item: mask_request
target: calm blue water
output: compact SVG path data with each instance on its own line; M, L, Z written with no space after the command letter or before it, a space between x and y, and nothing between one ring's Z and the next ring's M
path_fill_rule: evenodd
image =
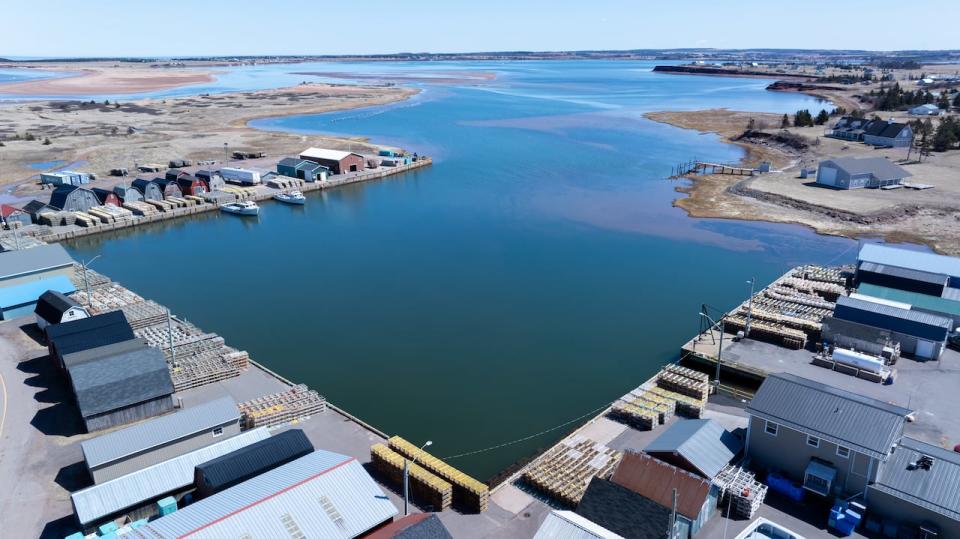
M29 167L36 170L40 170L44 171L65 165L68 161L60 160L53 160L50 161L30 163Z
M646 379L696 331L701 302L727 309L746 297L749 277L767 282L796 264L850 262L854 257L853 241L817 236L801 227L690 218L673 206L675 184L664 180L672 164L695 157L721 161L738 160L741 151L712 137L643 120L644 111L719 107L780 112L820 106L805 96L764 92L765 81L652 74L648 64L607 62L460 64L457 69L497 69L499 79L480 86L432 85L410 102L367 110L257 121L257 128L362 135L437 157L433 167L388 180L313 194L302 209L266 203L259 221L212 214L74 242L69 248L78 259L102 254L93 267L210 330L286 376L304 382L372 424L415 441L433 440L436 455L449 456L512 440L558 425L615 399ZM559 432L453 462L482 478L561 436ZM368 72L397 67L366 64ZM436 70L434 63L404 69Z
M2 68L0 71L0 83L8 83L50 78L61 77L68 75L67 73L41 70L24 68Z

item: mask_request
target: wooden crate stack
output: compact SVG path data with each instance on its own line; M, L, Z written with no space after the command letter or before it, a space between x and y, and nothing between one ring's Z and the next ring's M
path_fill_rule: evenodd
M522 476L530 485L559 502L574 508L580 501L590 481L595 477L605 478L610 477L623 454L581 435L574 435L553 447L528 467Z
M410 462L408 468L410 492L412 497L423 501L430 506L433 511L442 511L452 505L452 485L417 464ZM394 485L402 489L404 462L408 460L381 443L371 446L371 461L374 468Z
M406 458L415 459L420 465L453 485L453 502L463 509L468 511L483 512L488 509L489 486L460 471L434 456L398 436L394 436L388 440L389 447Z
M642 388L637 388L619 399L612 405L611 414L636 428L643 430L651 430L662 424L666 423L675 413L676 406L674 401L648 392Z
M129 210L136 216L146 216L158 213L158 209L152 205L142 201L130 201L122 203L122 208Z
M732 514L727 517L735 516L742 519L752 519L761 506L767 493L768 487L756 480L754 474L736 466L729 465L720 472L713 481L722 490L720 502L721 507L728 505Z
M675 412L679 415L695 418L701 418L706 404L706 399L699 399L672 391L660 386L656 386L649 390L650 394L673 401L675 408Z
M683 375L668 371L664 369L658 374L656 384L660 387L684 395L691 397L699 401L705 401L708 397L710 388L708 380L693 379Z
M315 391L310 389L305 385L299 384L286 391L260 397L240 404L242 423L245 429L250 429L263 426L273 426L299 420L326 411L326 400Z
M755 339L768 341L792 349L802 349L806 346L807 334L803 331L770 322L763 320L751 320L750 327L750 336ZM734 331L744 330L746 323L744 315L736 314L725 318L726 326Z

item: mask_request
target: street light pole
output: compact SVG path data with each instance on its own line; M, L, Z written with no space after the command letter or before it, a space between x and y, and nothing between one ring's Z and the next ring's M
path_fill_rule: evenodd
M224 148L225 162L229 161L228 152L228 143L226 142L224 142Z
M406 458L404 459L403 478L403 486L404 508L404 515L406 516L410 513L408 512L409 498L409 479L408 470L410 461ZM421 451L425 448L432 445L432 441L427 441L424 445L420 447ZM414 465L416 462L416 456L413 461Z
M750 295L748 301L748 308L745 325L744 332L744 337L749 336L751 324L752 310L752 303L755 292L755 286L756 278L754 277L747 281L750 285Z
M102 255L97 255L88 261L82 260L83 276L86 298L87 307L91 307L91 299L88 278L87 273L87 269L89 265Z
M720 333L717 357L717 363L715 377L715 385L719 388L720 380L720 371L722 356L722 349L725 330L725 319L726 315L721 316L719 324L713 320L710 316L703 312L699 315L709 321L711 325L710 328L712 334L713 329L719 325L720 329Z

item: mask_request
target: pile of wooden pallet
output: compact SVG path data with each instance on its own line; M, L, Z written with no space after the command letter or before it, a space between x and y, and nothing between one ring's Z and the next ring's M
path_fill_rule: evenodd
M750 327L750 337L757 340L763 340L784 346L793 349L802 349L806 346L807 334L803 331L763 320L751 320ZM725 317L726 326L734 331L743 330L746 326L746 317L740 314L736 314Z
M176 391L181 391L225 380L240 375L249 365L249 355L244 351L239 351L230 347L224 346L222 348L185 356L177 356L176 361L169 364L171 376Z
M442 511L452 505L452 485L419 465L409 462L408 467L409 487L412 498L421 501L430 506L429 509L433 511ZM397 487L402 489L404 462L409 460L381 443L371 446L371 462L375 470Z
M282 392L264 396L239 404L239 409L241 413L241 423L244 429L250 429L265 426L272 426L297 421L325 411L326 407L326 399L313 390L309 389L306 385L300 384Z
M842 285L820 281L801 279L794 277L786 277L777 281L778 284L808 293L818 295L830 301L835 301L838 297L847 295L847 289Z
M142 201L127 201L122 204L122 207L130 211L137 216L144 216L156 214L159 211L154 206Z
M453 503L463 510L469 511L482 512L488 509L489 487L483 483L458 470L441 460L398 436L394 436L388 440L389 448L409 459L415 460L423 467L453 485Z
M271 178L266 182L266 186L277 189L284 189L301 187L304 183L304 181L300 179L283 176Z
M132 220L134 216L133 212L127 209L111 205L104 205L104 206L92 208L87 211L89 215L100 220L100 222L106 224L120 222L126 222Z
M761 506L765 498L768 487L756 480L754 474L737 466L729 465L716 476L713 481L721 490L720 507L728 506L730 510L729 518L735 517L748 520L752 519Z
M145 301L142 297L116 283L110 282L97 285L90 284L90 294L88 299L82 271L76 276L79 283L79 290L73 296L78 303L86 305L92 314L100 314L117 310L133 303L137 303ZM89 282L92 278L93 274L88 269L87 278Z
M831 312L835 309L836 304L827 300L816 294L807 294L789 287L780 286L775 283L763 291L763 295L774 300L786 301L796 305L804 305L820 309ZM755 296L754 300L756 303L757 299Z
M666 422L674 415L676 407L675 401L651 393L641 388L637 388L614 402L611 408L611 415L638 429L645 430L651 430Z
M530 465L523 474L523 479L533 487L559 502L574 508L580 501L590 481L595 477L606 478L611 475L623 454L581 435L575 435L562 441L545 453Z
M847 279L842 269L838 267L826 267L814 265L804 265L796 268L792 271L791 276L802 279L830 283L845 286L847 283Z
M709 395L710 388L708 379L694 378L675 372L664 369L657 375L657 386L695 399L699 401L705 401ZM698 375L702 373L697 372Z
M251 187L224 186L222 189L223 192L229 193L235 195L237 200L244 200L248 198L252 197L256 195L256 189Z

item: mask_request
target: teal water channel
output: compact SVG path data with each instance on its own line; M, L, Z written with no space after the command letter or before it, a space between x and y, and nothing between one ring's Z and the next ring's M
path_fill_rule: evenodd
M723 220L691 219L670 203L679 196L666 178L673 164L696 157L722 162L739 160L741 150L709 136L648 121L641 115L653 110L723 107L780 112L827 106L803 95L766 92L767 81L654 74L649 64L620 62L525 62L441 67L497 72L497 79L480 85L428 85L411 101L381 108L257 121L255 128L300 132L360 135L435 156L434 166L390 179L310 194L305 208L266 203L258 220L213 213L74 241L67 247L79 259L102 255L92 266L142 295L159 302L289 378L310 385L337 404L387 432L418 442L434 440L433 452L442 457L475 451L544 431L607 404L647 379L696 332L701 302L726 310L747 297L751 276L765 284L795 264L852 262L854 242L818 236L803 227ZM450 461L483 479L561 438L574 424L525 441ZM437 70L437 66L365 64L356 70Z

